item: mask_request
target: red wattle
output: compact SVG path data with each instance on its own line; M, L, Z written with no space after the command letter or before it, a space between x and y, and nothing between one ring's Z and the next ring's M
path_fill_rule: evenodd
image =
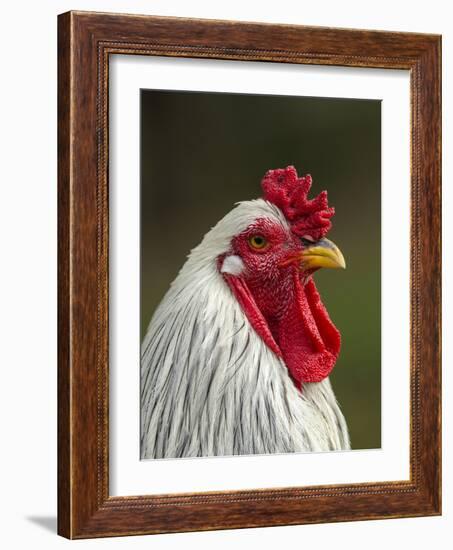
M296 296L289 306L284 316L275 323L271 330L278 344L290 374L298 386L308 382L320 382L329 375L334 366L340 350L341 339L340 334L332 322L321 300L313 280L308 281L304 287L300 281L297 274L295 282Z
M340 350L341 339L340 334L332 322L321 300L313 280L308 281L304 286L300 280L298 271L294 271L294 295L284 313L277 318L267 320L260 310L244 279L224 273L225 279L235 296L252 326L271 350L277 355L283 359L296 386L301 388L303 383L314 382L320 382L329 375L334 366Z

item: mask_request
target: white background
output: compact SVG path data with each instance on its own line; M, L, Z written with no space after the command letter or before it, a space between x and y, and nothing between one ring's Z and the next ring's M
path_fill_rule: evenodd
M65 541L55 535L56 496L56 104L56 13L76 9L248 20L316 25L443 33L444 182L452 181L452 162L446 153L452 150L453 121L451 107L453 63L453 19L448 9L450 2L430 1L399 2L382 0L378 3L343 1L293 2L285 0L270 4L236 1L213 3L194 0L190 2L172 0L154 1L43 1L34 3L18 2L2 5L2 59L0 115L1 146L0 179L2 190L0 205L0 229L2 258L0 287L2 378L0 389L1 446L0 491L1 543L4 548L57 548L73 544L79 547L166 548L248 548L255 545L265 548L283 547L369 549L404 545L416 549L452 547L447 538L453 520L452 451L453 379L448 364L453 360L451 338L444 337L444 513L442 517L289 527L74 542ZM445 184L444 197L444 334L448 335L451 324L451 240L452 222L447 213L453 206L451 186Z
M394 71L375 69L302 66L284 64L164 58L115 55L110 67L110 186L109 190L111 231L110 240L110 495L128 495L280 487L409 479L409 290L409 260L410 103L408 71ZM140 88L187 89L210 91L366 98L382 100L382 208L384 215L382 229L382 393L384 397L382 411L382 449L352 452L289 454L265 456L222 457L181 460L138 460L139 441L139 389L140 293L139 289L140 237L139 217L140 205L139 143L140 115L139 102Z

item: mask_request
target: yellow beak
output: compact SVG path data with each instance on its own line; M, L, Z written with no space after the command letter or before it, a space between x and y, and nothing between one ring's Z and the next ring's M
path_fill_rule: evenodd
M339 248L331 241L325 238L320 240L309 245L301 254L301 267L305 270L317 269L321 267L339 269L346 269L346 264L343 255Z

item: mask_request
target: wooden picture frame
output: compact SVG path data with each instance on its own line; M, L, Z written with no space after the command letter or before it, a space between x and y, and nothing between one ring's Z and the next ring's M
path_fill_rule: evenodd
M436 35L371 31L80 12L60 14L58 24L58 156L58 245L59 263L58 286L58 533L69 538L80 538L343 521L435 515L441 514L441 340L440 323L441 301L440 215L441 199L441 87L440 80L441 38ZM410 71L411 117L411 237L410 480L406 481L183 494L123 497L109 496L109 379L108 194L108 106L109 58L111 54L203 58L395 69Z

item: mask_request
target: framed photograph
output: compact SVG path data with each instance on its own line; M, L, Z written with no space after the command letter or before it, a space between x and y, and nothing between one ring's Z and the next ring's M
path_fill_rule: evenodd
M67 539L434 515L441 514L440 243L441 180L440 83L441 38L434 35L80 12L59 15L58 197L59 209L58 531Z

